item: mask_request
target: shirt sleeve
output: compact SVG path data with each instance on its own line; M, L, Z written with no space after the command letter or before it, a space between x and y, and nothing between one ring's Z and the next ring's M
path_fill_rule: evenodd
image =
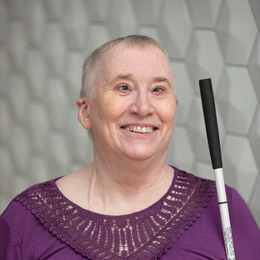
M10 225L9 225L7 220L5 219L3 215L0 218L0 259L11 260L17 259L17 260L21 259L18 252L19 252L18 247L19 249L19 244L14 233L12 231Z
M254 218L247 205L243 199L235 189L230 189L228 193L230 197L230 216L233 238L236 260L251 259L260 260L260 230Z

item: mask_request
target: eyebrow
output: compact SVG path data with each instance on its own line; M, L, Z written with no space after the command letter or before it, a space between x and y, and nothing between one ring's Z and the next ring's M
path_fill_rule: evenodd
M152 80L152 81L157 83L158 82L165 82L169 84L171 86L169 79L168 79L164 77L154 77Z
M128 73L130 74L120 74L112 81L121 80L119 79L128 80L134 80L134 77L132 73ZM171 86L169 79L166 78L162 76L160 76L152 78L152 82L158 83L159 82L165 82Z
M129 80L133 80L134 78L132 73L128 73L130 74L119 74L113 81L119 80L122 79Z

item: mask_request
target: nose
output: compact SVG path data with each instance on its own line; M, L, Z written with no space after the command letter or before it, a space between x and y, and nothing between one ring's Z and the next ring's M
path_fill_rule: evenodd
M140 91L136 93L136 95L132 98L134 99L130 107L130 113L138 115L141 117L145 117L152 114L154 111L153 103L152 101L152 97L145 91Z

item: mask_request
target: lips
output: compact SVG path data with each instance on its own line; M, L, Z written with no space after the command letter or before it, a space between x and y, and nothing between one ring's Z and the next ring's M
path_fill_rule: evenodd
M154 132L157 128L156 127L146 126L123 126L122 128L127 131L132 132L140 133L143 134L150 133Z

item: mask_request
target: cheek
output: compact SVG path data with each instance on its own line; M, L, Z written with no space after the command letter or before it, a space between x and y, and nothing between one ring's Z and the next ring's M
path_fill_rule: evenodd
M119 109L118 105L118 101L113 97L107 96L109 97L106 97L101 100L102 112L103 112L102 115L104 120L110 120L114 118L115 118L118 113Z
M174 101L170 101L172 102L168 102L162 107L161 108L161 115L164 119L164 121L170 124L170 125L174 123L175 123L176 109L176 102Z
M116 120L121 110L120 107L120 102L113 97L110 96L110 95L106 95L108 96L104 96L96 99L94 101L93 111L92 109L93 120L96 120L100 122L101 123L99 124L112 122Z

